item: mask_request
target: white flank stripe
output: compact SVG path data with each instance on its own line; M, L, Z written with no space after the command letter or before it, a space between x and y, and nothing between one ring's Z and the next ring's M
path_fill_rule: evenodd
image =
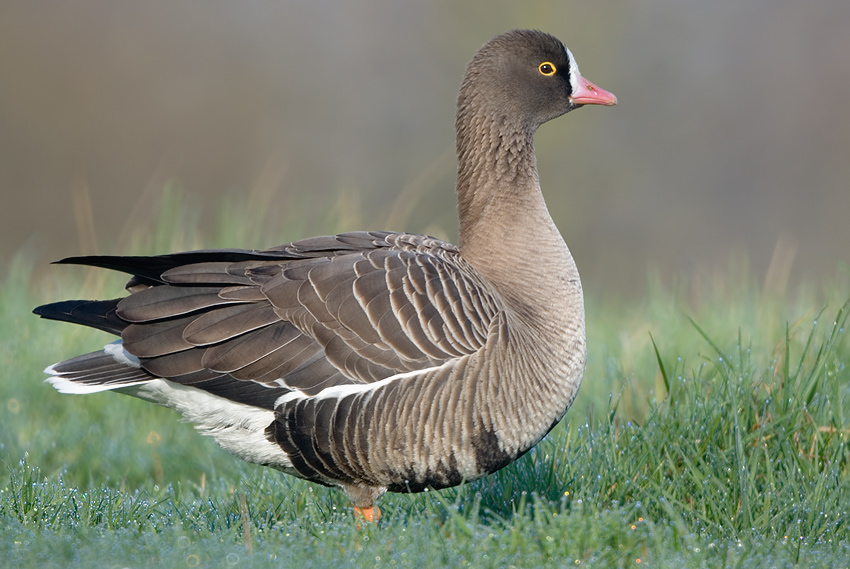
M282 396L275 401L275 407L299 399L305 399L309 398L318 400L330 398L342 398L354 394L373 392L390 383L404 379L421 375L453 365L457 362L457 359L452 359L438 366L407 372L403 372L372 383L354 384L348 384L329 387L315 395L311 396L299 391L293 391Z

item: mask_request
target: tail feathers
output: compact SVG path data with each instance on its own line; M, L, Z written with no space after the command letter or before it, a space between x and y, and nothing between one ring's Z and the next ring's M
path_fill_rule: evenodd
M157 377L140 367L137 359L125 352L120 341L107 345L103 350L79 356L53 365L44 370L50 377L46 381L53 385L59 392L73 394L87 394L122 388L149 382Z
M42 318L84 325L118 335L129 324L117 316L116 308L121 299L99 301L89 300L71 300L42 305L32 311Z
M139 359L125 350L121 339L104 346L103 350L82 355L50 366L43 371L50 376L46 381L61 393L72 394L88 394L148 384L153 385L152 381L164 379L151 373L142 367ZM227 374L204 373L199 380L196 373L169 378L170 382L180 384L230 401L273 411L277 399L292 390L275 384L270 385L237 379ZM168 400L146 395L144 391L128 390L127 394L143 398L168 407L176 408Z

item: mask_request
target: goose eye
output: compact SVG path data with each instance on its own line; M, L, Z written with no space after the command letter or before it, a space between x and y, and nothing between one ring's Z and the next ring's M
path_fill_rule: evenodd
M542 62L538 68L539 72L545 76L551 76L555 74L557 70L554 64L550 62Z

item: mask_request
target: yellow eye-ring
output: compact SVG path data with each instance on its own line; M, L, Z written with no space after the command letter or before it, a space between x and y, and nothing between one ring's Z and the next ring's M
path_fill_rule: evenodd
M539 72L545 76L551 76L555 74L557 70L554 64L548 61L540 64L538 68Z

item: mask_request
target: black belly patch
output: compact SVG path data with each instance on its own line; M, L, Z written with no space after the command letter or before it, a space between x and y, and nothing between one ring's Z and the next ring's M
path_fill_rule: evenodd
M479 472L483 475L495 472L506 466L517 457L514 455L510 455L501 448L499 439L495 432L487 430L483 430L473 444L476 454L476 460Z

